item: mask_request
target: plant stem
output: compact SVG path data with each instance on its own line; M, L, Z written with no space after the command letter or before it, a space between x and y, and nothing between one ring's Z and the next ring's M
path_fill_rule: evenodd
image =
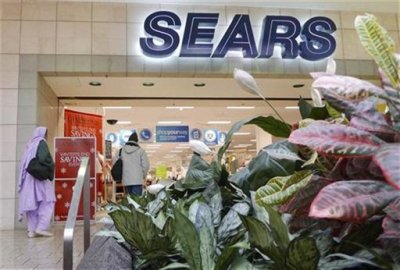
M259 96L262 97L262 98L271 108L278 117L283 123L287 123L286 122L279 113L269 101L262 95Z

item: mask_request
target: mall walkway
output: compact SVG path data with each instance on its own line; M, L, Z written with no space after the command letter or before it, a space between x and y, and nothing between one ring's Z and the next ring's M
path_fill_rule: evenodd
M0 269L47 269L51 270L62 269L63 265L63 225L54 225L53 227L54 237L50 238L39 237L37 238L27 238L26 231L24 230L0 231ZM79 224L76 229L76 232L74 240L74 268L78 265L83 255L83 227ZM92 238L102 225L92 225L91 231Z

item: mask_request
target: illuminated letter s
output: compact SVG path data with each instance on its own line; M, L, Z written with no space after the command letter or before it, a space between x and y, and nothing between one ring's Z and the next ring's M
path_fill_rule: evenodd
M171 54L175 51L179 44L179 36L177 32L169 26L177 27L181 26L181 22L178 16L174 13L167 11L159 11L153 13L146 18L144 25L144 29L146 33L149 37L140 37L140 45L145 55L149 55L154 56L163 57L167 56ZM157 38L161 40L160 44L156 44L153 38ZM166 22L168 26L161 26L158 22Z

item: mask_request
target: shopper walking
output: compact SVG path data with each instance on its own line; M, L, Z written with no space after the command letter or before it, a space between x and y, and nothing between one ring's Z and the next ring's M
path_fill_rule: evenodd
M149 161L146 152L139 146L138 141L138 136L136 132L133 132L129 138L127 142L120 151L123 163L122 176L122 183L126 189L128 194L134 194L141 195L145 178L149 170Z
M47 134L47 128L43 127L39 127L34 130L33 136L26 146L25 151L22 157L18 188L19 196L19 219L21 222L24 216L27 219L28 237L43 236L51 237L53 234L48 231L51 220L55 202L55 193L52 181L54 176L54 163L50 153L46 142ZM30 162L35 159L36 162ZM35 176L31 175L32 172Z

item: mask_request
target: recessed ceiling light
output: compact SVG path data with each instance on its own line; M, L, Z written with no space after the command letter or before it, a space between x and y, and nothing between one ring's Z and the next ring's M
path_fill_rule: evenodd
M255 149L249 149L246 151L253 152L257 152L257 150Z
M229 109L238 110L248 110L255 109L255 107L253 106L228 106L225 108Z
M154 86L154 83L152 82L145 82L141 85L148 87Z
M222 121L216 120L214 121L208 121L207 124L222 124L220 125L227 124L231 124L231 121Z
M177 146L176 149L188 149L191 147L189 146Z
M299 109L299 106L286 106L285 109L291 110L295 110Z
M95 86L101 86L102 84L98 81L92 81L88 83L90 84L88 85Z
M243 136L252 134L249 132L236 132L232 134L234 135Z
M192 109L195 107L193 106L166 106L166 109L176 109L181 111L185 109Z
M127 125L131 124L131 121L120 121L118 120L117 124L123 125Z
M155 153L157 151L155 150L145 150L147 154L148 153Z
M174 153L181 153L184 151L182 150L172 150L169 152Z
M304 84L295 84L291 86L294 88L301 88L305 86Z
M130 109L133 107L129 106L105 106L102 108L106 110L109 109Z
M146 146L147 148L160 147L163 145L159 144L147 144Z
M207 84L203 83L194 83L194 86L197 87L203 87Z
M179 121L158 121L158 124L180 124L183 122Z
M253 139L249 141L253 142L256 142L258 140L255 139Z

